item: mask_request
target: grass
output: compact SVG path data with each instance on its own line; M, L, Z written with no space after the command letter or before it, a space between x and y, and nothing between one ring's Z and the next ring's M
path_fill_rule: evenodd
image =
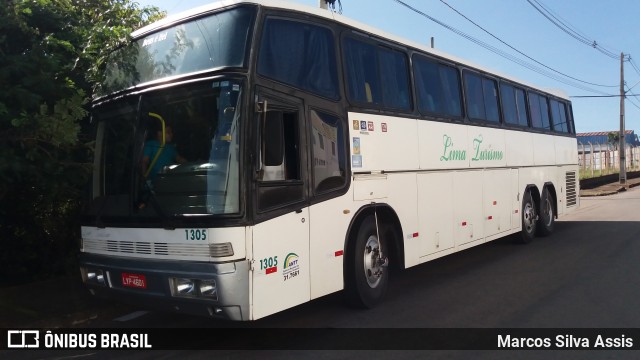
M619 170L617 169L594 170L593 171L593 176L591 169L584 169L580 168L579 173L579 180L587 179L592 178L608 175L615 174L619 174ZM632 172L638 171L638 170L637 166L633 168L628 168L626 169L627 173Z
M586 179L603 176L613 174L617 174L620 172L617 170L612 170L614 169L606 170L593 170L593 175L591 169L580 169L579 174L580 172L579 179L581 180Z

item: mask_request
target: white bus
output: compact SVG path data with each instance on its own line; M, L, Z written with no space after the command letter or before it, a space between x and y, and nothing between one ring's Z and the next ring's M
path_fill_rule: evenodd
M97 128L92 195L83 217L80 273L92 293L156 308L235 320L255 320L342 289L350 303L371 308L382 300L389 282L389 267L407 268L512 234L523 243L553 231L555 219L579 207L577 146L571 104L561 93L544 91L420 45L397 38L328 11L276 0L222 1L154 23L133 33L133 44L113 53L101 96L94 101L91 119Z

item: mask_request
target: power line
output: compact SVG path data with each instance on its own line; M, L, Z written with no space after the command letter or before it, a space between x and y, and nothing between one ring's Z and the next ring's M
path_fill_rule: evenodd
M511 49L530 60L556 73L576 81L590 85L594 86L605 87L618 87L618 85L604 85L590 82L582 80L566 74L548 66L510 45L472 20L450 5L444 0L439 0L444 4L459 15L492 37Z
M621 51L615 52L607 49L602 46L595 40L590 39L576 28L563 19L540 1L538 0L527 0L527 2L551 22L563 31L580 42L594 48L609 57L618 60L620 56ZM623 56L625 62L629 62L639 76L640 74L640 69L636 64L630 53ZM628 90L631 91L634 87L640 83L640 80ZM636 104L630 101L634 106L638 107Z
M633 88L639 84L640 84L640 79L637 83L636 81L636 85L635 83L632 87L630 87L628 91L631 91Z
M603 54L613 59L619 59L619 55L611 51L606 49L600 45L595 40L591 40L577 31L553 14L550 10L537 0L527 0L527 2L552 23L570 36L580 42L597 50Z
M629 62L638 74L640 75L640 71L639 67L636 64L634 58L631 57L631 55L628 55L628 60Z
M631 91L633 89L629 88L625 83L625 85L628 89L625 93L625 94L627 93L631 94L624 97L627 98L631 104L640 110L640 106L636 103L637 99L634 99L639 96Z
M570 96L568 97L575 98L618 98L622 96L623 95L617 94L608 94L606 95L582 95ZM636 94L632 93L630 94L624 94L625 98L630 97L640 97L640 94Z
M400 0L393 0L396 2L414 12L428 19L445 28L470 41L504 58L542 75L570 86L590 92L604 95L608 95L607 93L597 90L592 89L581 84L569 81L554 74L538 67L492 46L463 32L432 17Z

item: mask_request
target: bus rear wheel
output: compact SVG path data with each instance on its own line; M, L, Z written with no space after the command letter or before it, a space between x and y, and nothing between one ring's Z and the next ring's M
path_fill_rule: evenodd
M369 215L361 222L352 244L348 261L350 262L347 268L346 281L346 290L347 300L352 306L367 308L372 308L382 301L388 286L388 260L386 256L388 250L387 243L384 238L380 238L376 229L375 216Z
M532 241L535 236L536 232L537 222L537 215L536 206L534 201L531 195L530 191L526 191L523 196L522 209L522 229L520 238L518 240L519 243L528 243Z
M544 236L550 235L553 231L555 222L554 205L554 200L553 196L546 187L543 191L540 201L540 209L539 211L540 215L538 220L537 229L539 235Z

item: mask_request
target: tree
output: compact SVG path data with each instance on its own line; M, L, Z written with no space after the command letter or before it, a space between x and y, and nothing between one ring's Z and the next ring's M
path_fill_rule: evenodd
M614 150L617 150L618 148L620 137L619 132L609 132L608 135L608 143L611 144Z
M27 280L64 269L79 238L77 216L90 171L91 145L89 141L86 118L89 100L95 88L103 79L108 54L128 41L131 31L164 16L155 6L142 8L130 0L7 0L6 5L0 6L0 285Z

